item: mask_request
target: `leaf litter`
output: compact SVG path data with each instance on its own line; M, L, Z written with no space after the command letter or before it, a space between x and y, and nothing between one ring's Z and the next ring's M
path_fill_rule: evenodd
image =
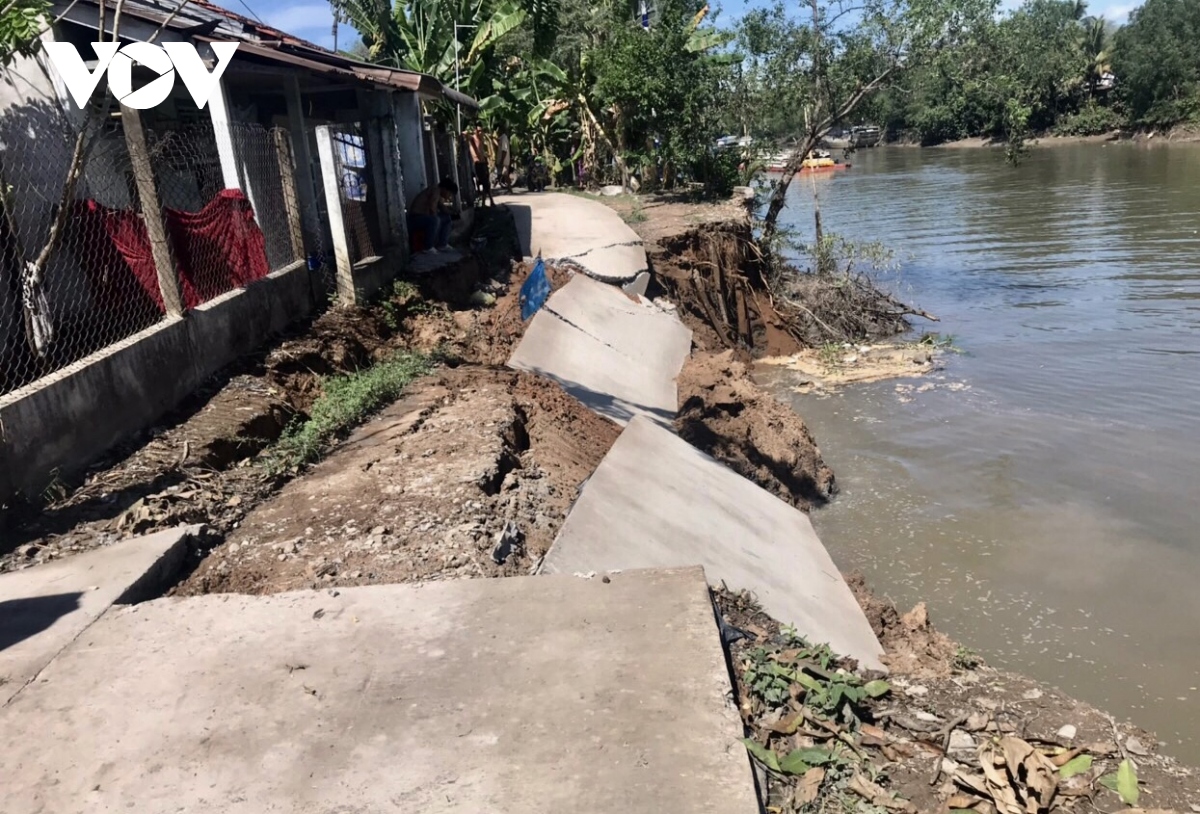
M800 812L898 813L968 811L980 814L1038 814L1084 812L1163 812L1200 810L1200 783L1193 772L1147 747L1135 766L1124 745L1156 743L1148 733L1115 723L1108 715L1022 676L1000 672L978 661L952 666L953 643L933 631L923 608L912 614L873 614L892 626L875 630L886 650L903 656L884 660L892 666L888 676L865 669L764 614L752 594L719 587L713 595L724 625L746 634L728 647L748 754L758 776L765 810L773 814ZM908 625L919 646L895 640ZM1153 799L1153 807L1137 808L1145 799ZM864 601L862 581L855 593Z

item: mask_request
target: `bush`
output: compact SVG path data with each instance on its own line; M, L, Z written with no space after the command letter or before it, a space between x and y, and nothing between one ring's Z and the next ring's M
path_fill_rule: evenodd
M1125 122L1124 117L1112 108L1099 105L1094 102L1090 102L1076 113L1065 117L1054 126L1054 134L1062 136L1084 136L1099 135L1111 132L1124 126Z

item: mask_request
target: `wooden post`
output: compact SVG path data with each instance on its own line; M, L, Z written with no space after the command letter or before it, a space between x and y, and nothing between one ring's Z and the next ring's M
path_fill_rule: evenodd
M353 265L350 258L346 227L341 200L341 185L343 181L338 171L338 163L333 146L330 126L324 125L316 128L316 135L329 223L334 250L336 266L337 291L340 300L346 304L355 304L355 291L353 275Z
M159 287L167 314L171 316L182 316L184 308L175 265L151 165L140 112L122 104L120 108L123 129L137 188L143 218L149 238Z
M293 261L306 259L301 210L295 182L292 154L288 133L281 129L275 129L274 136L278 163L293 255Z

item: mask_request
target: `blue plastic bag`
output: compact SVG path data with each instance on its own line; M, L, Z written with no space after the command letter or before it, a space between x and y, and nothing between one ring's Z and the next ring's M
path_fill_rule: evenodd
M550 283L546 275L543 260L539 255L532 272L522 286L520 292L521 314L523 320L527 320L535 314L542 306L551 292Z

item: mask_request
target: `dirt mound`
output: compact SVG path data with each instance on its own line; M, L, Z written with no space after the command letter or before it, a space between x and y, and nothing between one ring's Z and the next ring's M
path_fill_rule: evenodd
M917 679L943 678L950 675L954 669L958 649L948 636L935 630L928 617L925 603L919 603L908 613L901 614L892 602L881 599L871 592L862 574L856 572L847 576L847 582L867 617L886 654L882 660L894 674Z
M803 509L826 502L836 489L833 472L825 464L815 443L802 418L761 389L750 378L748 368L729 351L716 354L696 352L687 360L677 382L681 407L674 426L681 437L786 502Z
M409 349L427 352L440 351L460 360L483 365L505 365L528 325L521 317L520 290L533 268L533 262L516 263L510 273L496 278L487 290L496 297L494 305L471 310L454 311L438 307L418 309L404 319L401 332ZM545 269L554 292L569 282L571 274L566 268L547 265Z
M555 385L517 372L465 366L442 371L413 385L407 395L357 431L320 464L253 510L177 591L183 595L223 592L271 593L293 589L417 581L457 577L494 577L529 573L551 544L581 486L616 440L618 427L586 409Z
M739 219L711 224L661 239L656 251L651 252L656 285L667 298L678 305L680 317L692 330L698 346L705 350L736 349L747 351L756 356L787 356L803 348L788 331L786 322L776 310L763 277L763 265L747 219Z

